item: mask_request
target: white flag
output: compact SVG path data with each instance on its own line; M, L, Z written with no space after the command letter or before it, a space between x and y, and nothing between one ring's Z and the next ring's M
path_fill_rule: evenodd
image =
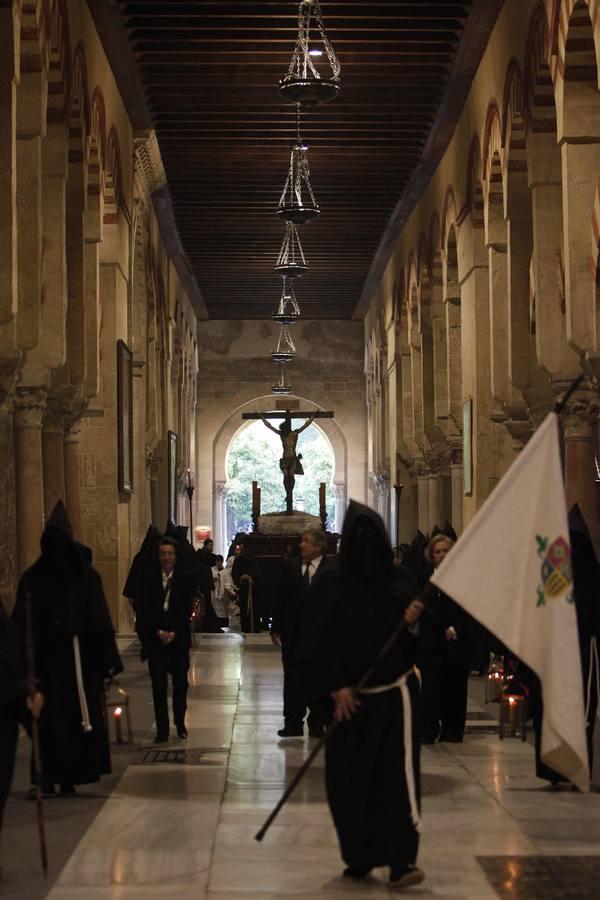
M568 523L559 445L558 421L555 413L550 413L490 496L430 580L450 596L498 638L539 676L542 685L543 713L541 760L584 791L589 790L589 778L580 654L574 597Z

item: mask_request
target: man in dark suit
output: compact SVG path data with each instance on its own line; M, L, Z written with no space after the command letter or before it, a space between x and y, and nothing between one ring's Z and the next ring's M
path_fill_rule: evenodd
M167 742L169 735L169 720L167 698L168 675L171 675L173 687L173 717L178 736L186 739L185 715L187 706L189 651L191 642L190 621L196 591L194 577L177 561L177 547L175 541L169 538L162 538L158 549L159 565L145 571L142 582L140 606L140 626L148 656L149 672L151 676L156 723L155 743Z
M272 621L271 638L274 644L281 647L284 672L284 728L277 732L282 738L303 736L303 724L307 706L306 693L301 669L295 662L295 653L302 617L310 615L310 609L318 606L320 596L331 588L333 578L337 570L335 561L326 557L326 536L320 529L310 529L303 534L300 545L301 557L289 560L284 571L280 593ZM331 716L330 703L323 699L313 702L309 701L308 727L310 737L321 737Z

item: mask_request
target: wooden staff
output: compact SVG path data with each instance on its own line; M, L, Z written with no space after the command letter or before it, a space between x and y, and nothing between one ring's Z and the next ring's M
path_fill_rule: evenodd
M48 874L48 861L42 791L42 772L39 727L39 722L33 711L34 700L36 692L35 661L32 616L32 602L31 595L28 591L25 596L26 608L26 643L28 678L28 687L31 706L31 716L33 759L35 778L37 820L41 862L44 876Z
M250 632L254 634L254 609L253 586L253 582L252 578L248 575L248 611L250 618Z
M267 831L274 820L310 767L315 758L326 744L339 724L339 720L333 720L323 737L318 742L292 780L260 830L255 835L255 841L262 841ZM403 618L382 647L374 663L363 675L356 686L355 692L360 693L374 675L381 662L387 655L405 630L406 624ZM421 593L414 599L424 605L426 601L437 588L428 582Z

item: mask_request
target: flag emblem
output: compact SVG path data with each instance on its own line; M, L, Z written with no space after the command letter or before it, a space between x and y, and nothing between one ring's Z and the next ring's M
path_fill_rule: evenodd
M546 605L546 598L555 598L568 591L566 598L567 602L573 602L572 588L572 577L571 554L570 546L563 536L559 536L549 546L549 538L536 535L538 555L542 558L541 573L541 581L537 589L537 606Z

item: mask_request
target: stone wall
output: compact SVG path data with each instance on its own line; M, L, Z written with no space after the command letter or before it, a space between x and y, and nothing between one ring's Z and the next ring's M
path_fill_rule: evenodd
M564 415L567 501L580 503L596 541L600 537L594 457L598 444L596 419L600 344L598 321L600 126L598 1L594 0L506 0L445 155L402 230L379 288L364 304L371 500L381 504L379 482L396 477L404 484L400 514L400 538L409 540L418 525L424 532L450 518L458 532L472 518L555 401L582 370L587 377ZM471 442L463 434L464 415L472 413ZM463 482L472 456L471 488ZM395 520L392 503L382 510Z

